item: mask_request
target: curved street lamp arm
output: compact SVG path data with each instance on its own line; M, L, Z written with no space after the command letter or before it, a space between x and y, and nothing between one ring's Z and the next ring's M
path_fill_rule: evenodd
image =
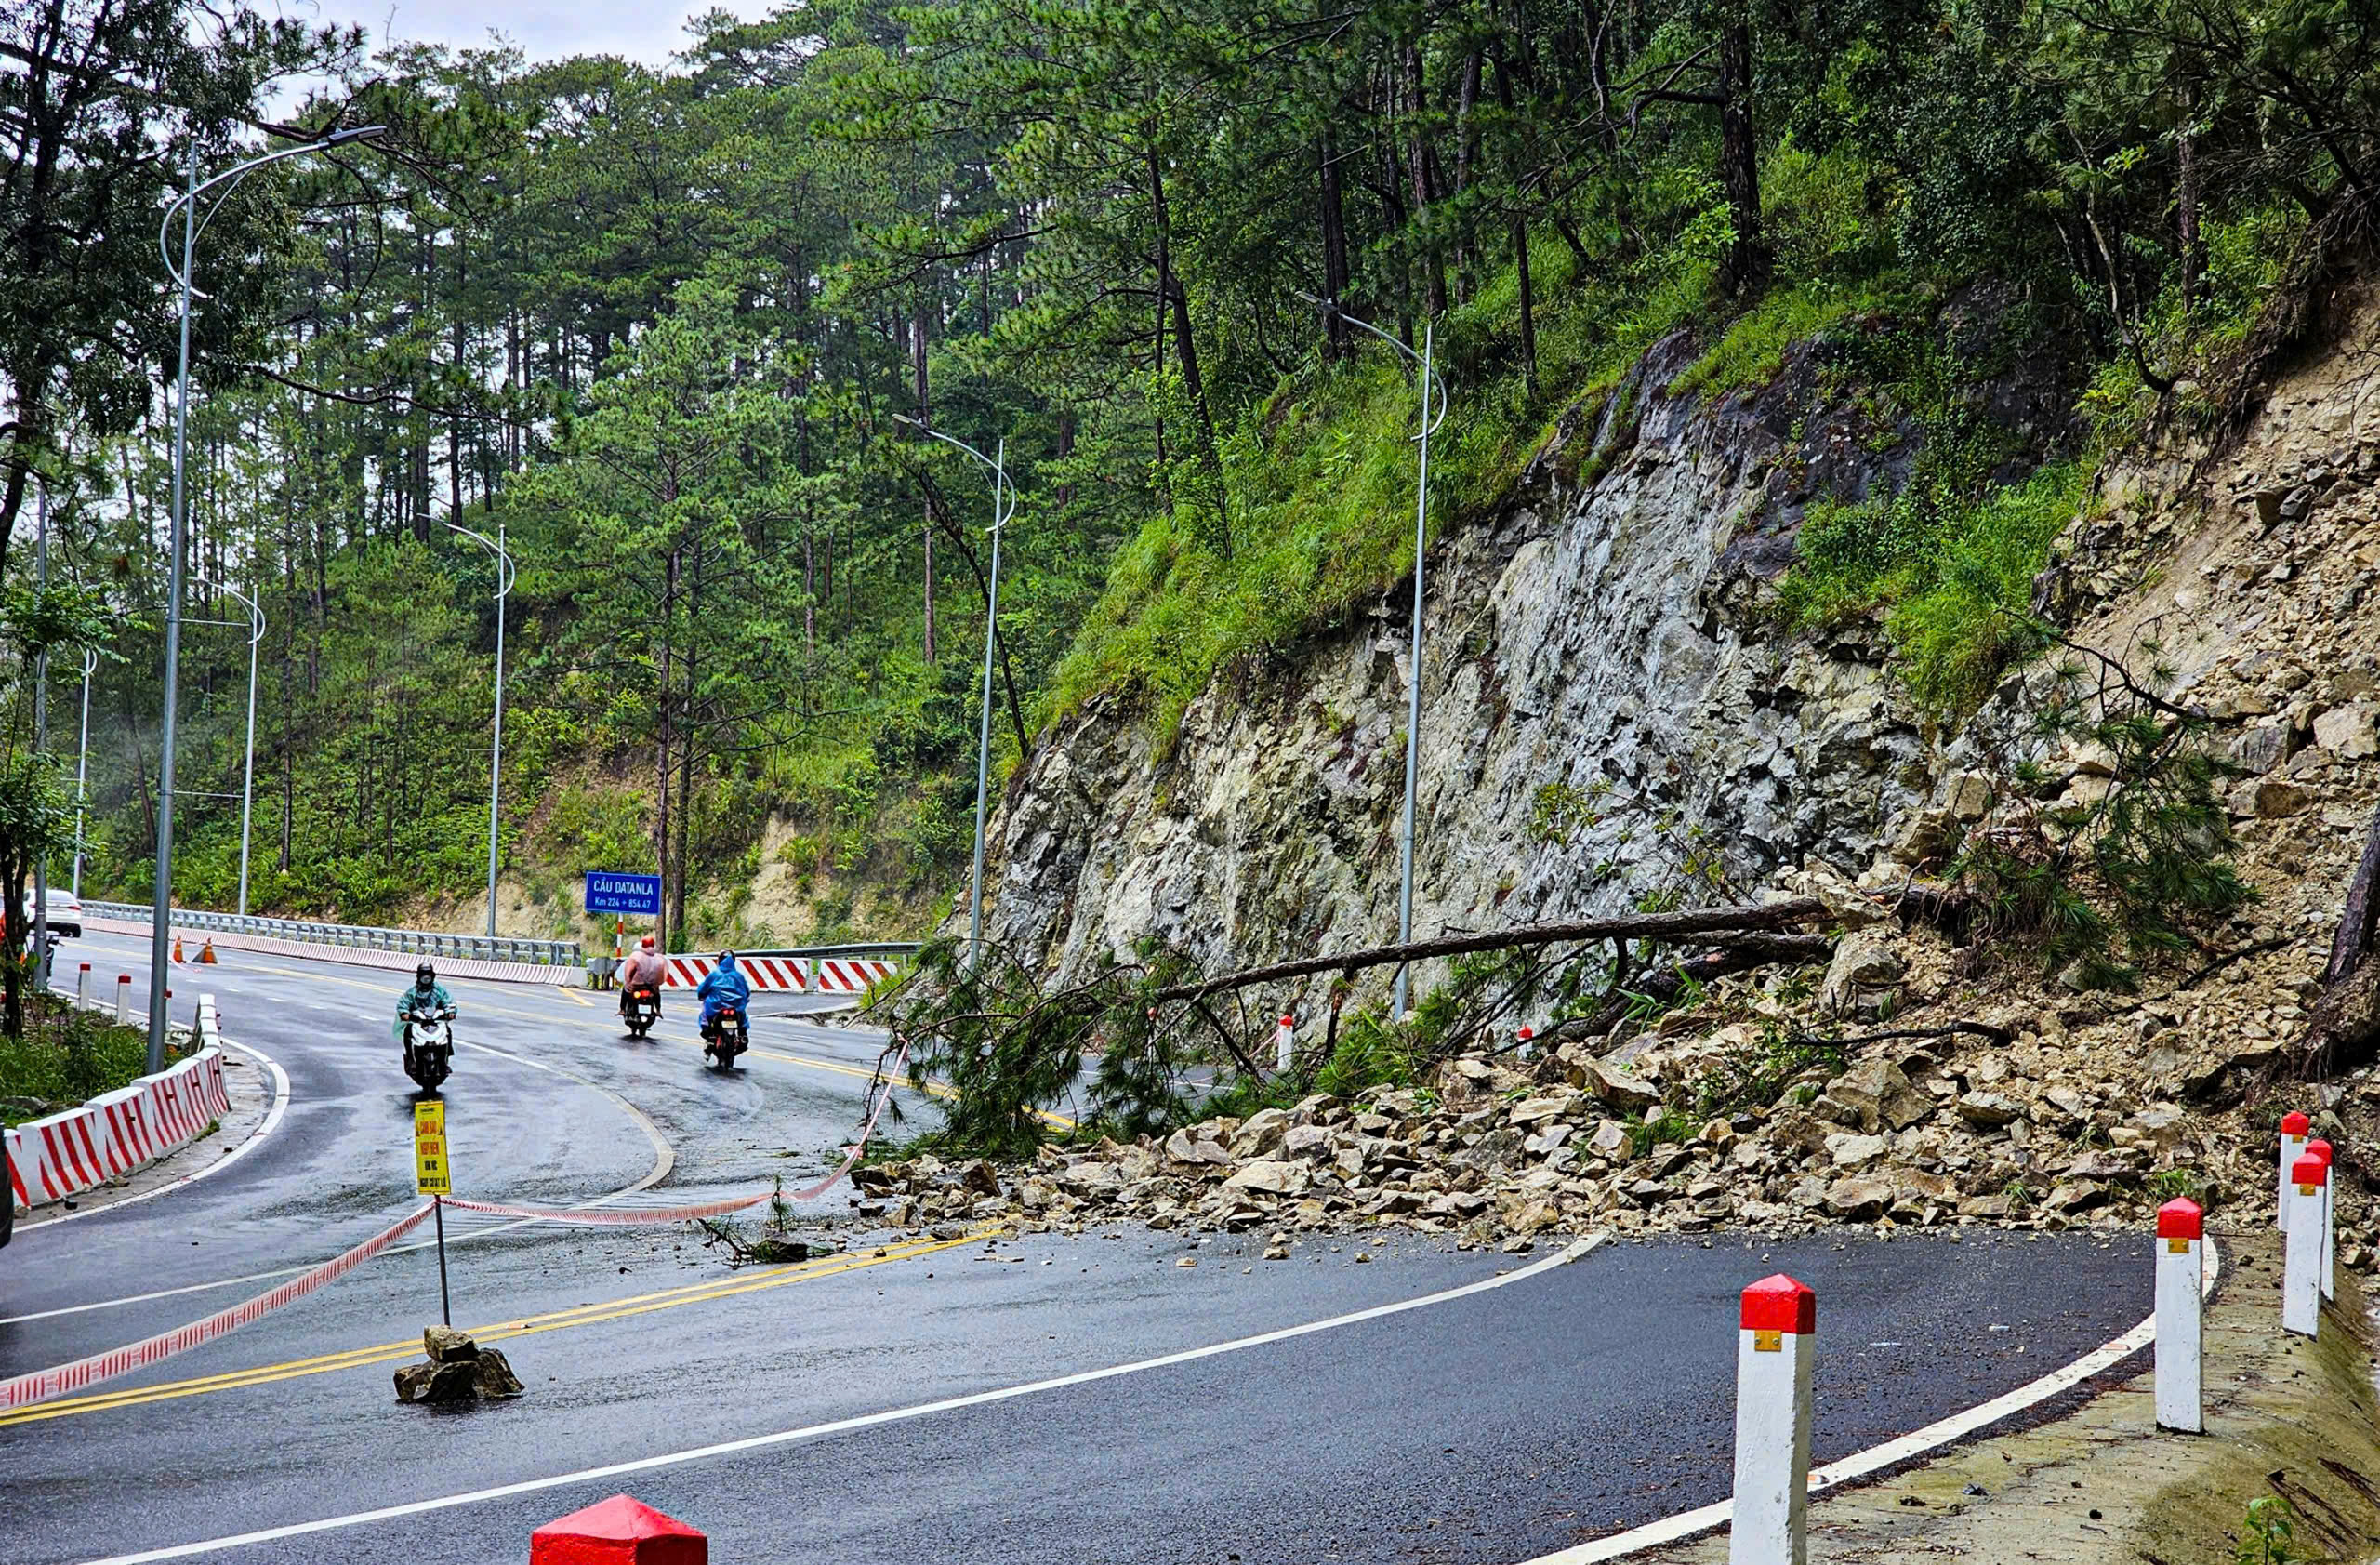
M1019 491L1005 471L1003 440L999 460L988 458L970 444L906 415L894 414L895 422L908 425L922 433L960 450L993 473L995 481L995 514L994 532L999 530L1015 512ZM1002 506L1003 490L1006 497L1004 510Z
M1300 291L1297 296L1385 343L1420 369L1425 366L1424 359L1405 343L1368 322L1347 312L1333 299L1320 298ZM1435 410L1428 418L1428 431L1434 434L1443 422L1448 404L1448 395L1442 377L1437 372L1434 363L1427 363L1428 374L1435 391Z
M499 584L495 596L499 599L507 598L514 584L516 568L512 558L504 547L483 533L448 520L444 524L451 530L472 540L489 550L499 563Z
M158 240L160 254L169 272L178 284L186 284L171 253L169 232L176 214L195 205L198 198L222 186L216 206L245 175L268 165L308 153L350 144L379 139L387 135L387 126L368 126L337 132L323 139L289 147L245 161L213 177L179 195L168 206L161 219ZM205 215L197 220L201 232L217 208L211 206Z
M226 582L217 581L194 571L190 573L192 579L233 597L248 609L253 631L249 640L252 648L260 642L265 632L265 617L259 604L246 593Z

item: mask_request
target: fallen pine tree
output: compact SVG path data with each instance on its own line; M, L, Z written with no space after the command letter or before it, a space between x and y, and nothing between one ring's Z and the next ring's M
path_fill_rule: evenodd
M1822 900L1801 898L1759 904L1576 920L1454 934L1201 975L1183 953L1150 943L1129 959L1113 959L1089 976L1057 988L996 945L971 969L962 942L942 939L922 948L908 981L870 1007L908 1041L915 1064L956 1091L945 1107L945 1137L953 1146L989 1150L1015 1148L1043 1134L1042 1115L1081 1086L1086 1065L1095 1063L1086 1090L1092 1120L1123 1135L1160 1130L1184 1117L1182 1083L1189 1072L1214 1065L1249 1088L1281 1085L1258 1061L1281 1007L1254 1002L1329 975L1326 1030L1293 1060L1289 1086L1302 1090L1332 1072L1409 1077L1448 1048L1474 1040L1516 1007L1535 1001L1612 1015L1604 1031L1631 1007L1659 1009L1710 978L1773 964L1825 962L1831 945L1827 935L1796 930L1831 918ZM1345 1030L1340 1015L1361 973L1423 962L1449 963L1448 979L1429 989L1401 1024L1364 1013Z

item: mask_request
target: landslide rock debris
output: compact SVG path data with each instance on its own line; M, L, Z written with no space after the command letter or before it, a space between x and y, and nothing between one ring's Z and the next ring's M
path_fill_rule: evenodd
M428 1361L401 1367L393 1373L397 1401L452 1405L483 1399L502 1399L520 1396L524 1388L499 1350L480 1347L469 1334L448 1326L429 1326L422 1333Z

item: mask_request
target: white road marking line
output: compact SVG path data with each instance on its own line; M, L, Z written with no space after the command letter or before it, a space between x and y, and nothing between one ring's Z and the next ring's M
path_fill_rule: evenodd
M69 1222L110 1214L179 1189L229 1167L256 1148L279 1127L288 1106L291 1092L288 1075L278 1062L253 1046L220 1040L225 1045L255 1057L271 1074L274 1086L274 1099L265 1118L239 1146L210 1164L173 1181L123 1200L17 1226L17 1232L27 1232ZM32 1320L40 1316L25 1316L10 1320Z
M2068 1390L2151 1345L2155 1335L2154 1314L2127 1332L2056 1371L2000 1397L1815 1470L1809 1474L1809 1493L1818 1494L1856 1481L1954 1442ZM1527 1561L1524 1565L1595 1565L1681 1541L1728 1525L1732 1502L1720 1502ZM2221 1255L2213 1235L2206 1236L2207 1270L2202 1292L2210 1295L2221 1272Z
M783 1445L998 1402L1196 1361L1450 1302L1520 1282L1584 1256L1607 1237L1597 1233L1522 1269L1427 1295L1146 1359L625 1462L317 1520L90 1561L87 1565L144 1565L374 1523L580 1484L610 1481L619 1477Z

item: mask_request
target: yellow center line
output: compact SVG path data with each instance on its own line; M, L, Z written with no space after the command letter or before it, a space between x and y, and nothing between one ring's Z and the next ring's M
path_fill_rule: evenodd
M987 1230L978 1229L958 1240L927 1241L889 1249L880 1254L829 1256L756 1278L728 1276L674 1289L580 1306L546 1315L518 1318L470 1331L483 1344L587 1326L689 1305L705 1303L928 1255L980 1240ZM337 1371L401 1361L420 1352L418 1340L409 1340L152 1386L57 1399L0 1415L0 1427L274 1383Z

